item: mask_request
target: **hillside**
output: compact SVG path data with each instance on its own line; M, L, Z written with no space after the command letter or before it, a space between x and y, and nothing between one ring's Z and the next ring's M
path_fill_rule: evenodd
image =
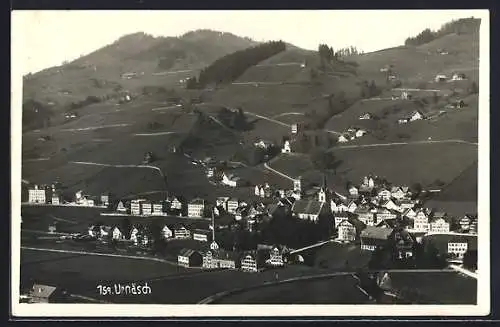
M199 69L209 64L224 55L255 45L255 42L247 38L241 38L232 34L206 30L200 30L187 33L180 37L155 37L142 33L136 33L122 37L113 43L75 60L57 67L50 68L24 78L23 95L24 100L33 99L45 104L50 104L54 110L61 110L71 102L80 101L91 95L99 97L126 92L137 92L137 89L146 85L159 85L166 87L179 85L179 80L191 76L193 70Z

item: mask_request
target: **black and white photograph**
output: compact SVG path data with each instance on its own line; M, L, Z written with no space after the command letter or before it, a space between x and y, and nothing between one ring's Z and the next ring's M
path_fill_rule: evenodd
M12 119L11 298L14 315L21 317L141 316L145 317L272 316L478 316L490 313L489 164L489 10L449 10L12 10Z

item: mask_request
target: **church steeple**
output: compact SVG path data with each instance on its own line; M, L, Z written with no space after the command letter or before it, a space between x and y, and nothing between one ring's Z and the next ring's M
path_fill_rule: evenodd
M326 180L326 176L324 173L323 177L323 181L322 186L318 194L318 201L321 202L326 202L327 200L327 193L328 193Z

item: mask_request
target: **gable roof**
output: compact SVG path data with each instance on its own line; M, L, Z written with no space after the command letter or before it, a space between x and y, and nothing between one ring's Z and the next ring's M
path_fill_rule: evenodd
M38 284L34 284L31 291L31 295L38 297L44 298L48 298L55 292L57 288L53 286Z
M295 201L292 207L292 211L293 213L314 214L319 214L323 206L323 203L315 200L299 200Z
M367 226L361 233L361 237L364 238L376 239L381 240L386 240L393 231L393 228L386 228L371 226Z
M197 253L199 254L199 252L191 249L189 249L184 248L179 251L179 256L188 257L189 257L194 254Z

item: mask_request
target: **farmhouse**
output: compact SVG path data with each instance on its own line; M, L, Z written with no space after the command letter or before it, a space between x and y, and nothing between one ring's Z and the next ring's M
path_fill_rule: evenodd
M130 236L129 240L132 241L136 246L138 242L138 236L139 230L135 227L134 226L131 230Z
M262 140L258 140L260 141L254 143L254 145L255 147L267 150L271 148L273 145L273 143L269 141Z
M415 232L428 232L430 228L429 221L429 214L423 209L419 210L418 211L414 219L414 226L413 228Z
M387 244L388 238L392 233L394 229L388 228L384 228L378 227L368 226L363 230L362 230L360 235L361 241L361 250L374 251L378 248L385 246Z
M355 133L355 137L361 137L366 134L367 134L367 131L363 129L358 129Z
M319 217L324 211L324 202L320 202L315 200L307 200L299 200L295 201L292 207L292 214L300 219L309 220L315 222L319 221Z
M188 203L188 217L202 217L204 212L205 204L204 200L200 198L195 198Z
M100 199L100 204L103 206L108 207L110 204L110 195L108 191L107 193L101 194Z
M402 118L398 120L398 123L401 124L405 124L409 122L409 119L407 118Z
M402 91L401 95L401 99L404 100L411 100L412 96L408 91Z
M178 197L174 196L171 196L167 198L166 201L169 205L170 209L177 210L182 210L182 203L180 199Z
M297 123L295 123L291 125L291 134L297 134L299 129L299 127Z
M188 267L199 267L202 265L203 259L202 255L198 252L194 250L188 249L183 249L179 252L178 257L178 264L179 266Z
M416 241L410 233L401 228L393 229L393 233L390 236L393 246L393 255L396 260L407 260L414 257L414 250Z

